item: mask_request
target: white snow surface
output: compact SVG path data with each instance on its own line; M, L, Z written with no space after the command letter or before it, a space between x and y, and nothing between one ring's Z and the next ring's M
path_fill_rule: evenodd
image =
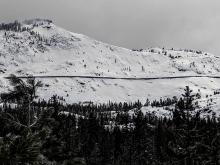
M6 91L9 87L8 82L4 77L13 74L20 76L26 76L30 75L37 76L87 76L135 78L186 76L220 76L220 57L209 53L198 51L194 51L183 49L176 50L159 48L152 48L136 51L111 45L95 40L84 35L70 32L55 25L48 20L36 19L22 22L22 27L26 27L31 30L20 32L6 31L0 30L0 91ZM193 78L175 79L139 80L105 79L88 78L86 79L80 78L39 78L45 85L39 92L40 97L47 99L56 94L65 98L68 103L72 103L88 101L92 101L96 103L102 103L110 101L120 102L121 101L135 101L139 99L143 102L147 99L160 99L160 97L167 97L178 96L183 92L183 88L188 85L196 92L200 89L204 99L206 95L213 95L213 92L220 88L220 79L204 77L191 77Z

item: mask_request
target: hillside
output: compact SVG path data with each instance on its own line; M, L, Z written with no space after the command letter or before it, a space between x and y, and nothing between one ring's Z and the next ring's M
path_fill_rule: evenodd
M206 103L208 95L213 95L213 92L219 89L220 79L207 77L191 77L180 79L130 80L121 79L87 78L76 78L64 77L60 78L56 76L87 76L104 77L127 78L142 78L196 76L220 76L220 57L205 52L182 49L177 50L171 49L153 48L138 50L131 50L103 43L83 35L70 32L55 25L50 20L36 19L18 23L4 24L0 25L0 73L1 77L0 90L4 91L9 88L8 82L3 78L11 74L19 76L46 76L40 80L44 83L44 87L40 91L40 96L47 99L54 94L65 97L67 102L77 102L92 101L98 103L113 101L130 101L139 100L144 101L148 98L151 99L160 99L160 97L166 97L179 96L185 86L188 85L196 92L200 91ZM55 76L49 79L47 76Z

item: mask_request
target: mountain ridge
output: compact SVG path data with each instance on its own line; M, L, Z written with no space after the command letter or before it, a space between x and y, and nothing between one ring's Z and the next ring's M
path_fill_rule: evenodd
M70 32L53 24L51 20L36 19L22 22L16 22L9 24L0 25L0 82L1 80L0 92L10 88L7 81L4 77L14 74L21 77L36 76L54 76L50 79L41 79L45 85L40 91L40 97L47 99L55 94L65 97L68 103L76 102L91 101L98 103L113 101L133 101L139 99L143 102L146 98L155 99L162 97L167 97L178 96L186 85L190 86L195 91L201 90L204 95L210 94L219 89L218 85L220 81L216 79L211 79L207 76L212 76L216 77L220 76L220 57L205 52L183 49L176 50L172 49L155 48L132 50L115 46L98 41L84 35ZM174 76L185 77L185 79L171 80L157 80L151 79L135 82L126 80L126 78L131 78L135 79L139 77L149 78L150 77L176 77ZM121 80L108 80L103 77L125 78ZM60 79L59 76L78 76L75 78L64 78ZM80 76L86 76L90 78L84 79ZM99 76L102 79L94 79Z

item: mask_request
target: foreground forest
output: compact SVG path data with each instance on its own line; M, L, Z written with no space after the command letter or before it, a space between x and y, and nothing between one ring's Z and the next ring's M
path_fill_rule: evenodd
M169 104L173 104L174 108L170 110L172 114L172 118L158 117L151 113L143 114L140 109L143 105L139 101L132 103L111 103L100 105L93 105L92 103L82 104L64 104L63 98L53 95L49 101L44 101L37 97L37 89L41 87L42 83L32 78L26 80L22 80L12 75L9 79L13 89L7 93L2 93L1 98L2 104L0 114L0 164L5 165L83 165L189 165L215 165L220 164L220 126L219 119L215 115L206 117L201 117L201 112L196 110L196 105L194 99L197 97L189 87L186 87L181 98L174 100L170 100ZM134 109L133 115L127 112L132 109ZM147 104L154 106L155 103Z

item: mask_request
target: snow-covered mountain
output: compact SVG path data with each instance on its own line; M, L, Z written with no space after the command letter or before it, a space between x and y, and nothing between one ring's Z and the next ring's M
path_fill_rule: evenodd
M36 19L25 21L21 23L4 24L0 25L0 73L1 77L0 90L3 91L9 88L8 83L4 78L12 73L18 76L26 76L30 75L39 76L45 76L45 78L40 78L44 85L40 92L40 96L47 99L54 94L65 97L67 102L75 102L92 101L100 103L110 101L133 101L139 99L143 101L148 98L151 100L156 98L177 96L183 92L183 88L188 84L196 93L199 89L202 94L202 98L205 98L220 88L220 79L207 77L192 77L173 79L136 80L93 78L65 78L53 77L47 78L47 76L88 76L105 77L128 78L169 77L194 76L220 76L220 56L216 56L205 52L181 49L179 50L156 48L145 49L141 50L131 50L103 43L83 35L70 32L55 25L49 20Z

